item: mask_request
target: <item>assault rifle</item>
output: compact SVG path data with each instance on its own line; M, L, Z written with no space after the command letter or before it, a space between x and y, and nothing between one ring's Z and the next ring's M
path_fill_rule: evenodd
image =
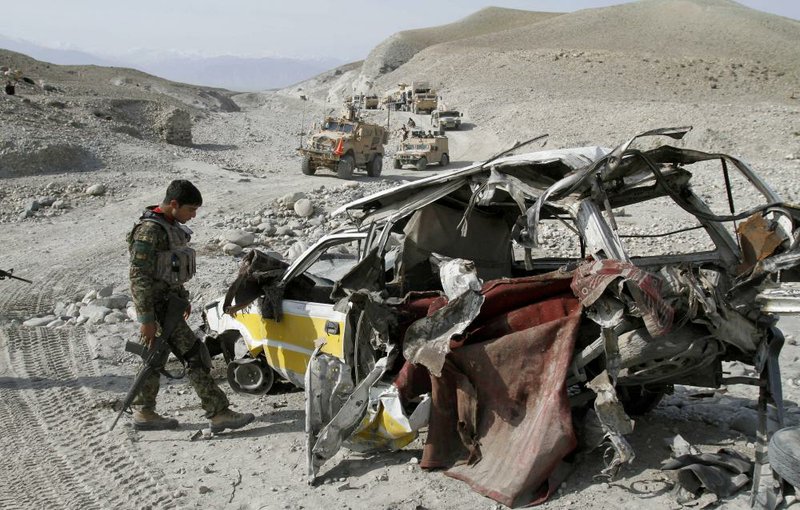
M150 348L140 343L128 341L124 350L142 356L143 363L122 403L120 410L107 432L111 432L124 412L129 409L145 381L152 374L163 374L169 378L174 379L182 378L185 373L185 364L182 359L183 369L179 375L175 375L167 371L165 367L171 348L169 339L182 319L189 302L173 294L169 298L164 319L161 323L161 335L155 337Z
M12 269L8 271L0 270L0 280L2 280L6 278L10 278L18 280L29 283L33 283L30 280L19 277L13 275L13 269Z

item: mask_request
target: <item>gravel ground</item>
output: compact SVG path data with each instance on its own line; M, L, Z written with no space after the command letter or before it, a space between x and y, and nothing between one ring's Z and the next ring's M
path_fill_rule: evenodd
M447 38L422 31L403 32L404 45L385 43L364 60L281 91L241 94L176 84L130 70L48 65L0 49L0 60L22 69L36 84L20 83L17 96L0 96L0 224L3 267L35 282L3 281L0 303L0 506L6 508L391 508L395 509L500 508L458 481L417 467L425 435L400 452L364 456L343 450L321 469L322 484L310 488L304 481L303 393L285 385L263 398L246 398L226 390L238 410L255 412L256 422L245 429L198 442L190 439L204 424L197 399L184 381L164 383L159 410L182 421L180 430L140 434L125 423L104 435L136 365L119 347L137 334L133 322L67 322L49 327L25 327L22 322L65 310L105 286L124 296L128 293L125 235L144 206L158 202L169 180L188 177L204 191L204 205L193 224L200 273L190 283L197 325L202 304L222 294L235 275L239 258L223 253L224 240L234 231L250 231L257 246L288 255L344 222L328 213L348 200L433 173L385 168L383 177L340 181L331 171L303 177L295 150L306 128L338 105L347 90L369 78L375 91L423 77L437 84L447 102L465 113L464 128L450 137L453 168L483 159L529 137L548 132L547 148L589 144L612 146L647 128L693 124L695 128L681 145L743 157L791 202L800 199L800 65L800 25L795 21L759 13L725 0L654 0L567 15L518 17L492 11L448 27ZM752 455L755 388L726 387L708 395L683 387L639 420L630 439L638 458L610 482L592 479L603 467L602 451L587 454L545 508L677 508L659 464L670 456L665 443L678 433L705 452L727 446ZM789 422L800 423L797 327L785 321L790 340L782 355ZM193 144L185 147L162 143L155 122L163 110L180 107L191 114ZM620 224L630 229L650 230L683 220L666 201L644 211L627 211ZM719 175L698 173L697 184L716 207L726 206ZM300 218L289 206L300 191L312 202L313 214ZM747 508L747 493L723 502L726 508ZM669 251L677 247L642 241L636 249ZM371 75L388 60L400 66L380 76ZM389 123L394 130L409 116L392 113ZM368 113L375 122L387 122L386 111ZM731 364L730 373L747 374L746 366ZM544 235L556 251L560 237ZM742 204L753 197L743 193L734 197ZM219 361L214 372L223 380L224 368Z

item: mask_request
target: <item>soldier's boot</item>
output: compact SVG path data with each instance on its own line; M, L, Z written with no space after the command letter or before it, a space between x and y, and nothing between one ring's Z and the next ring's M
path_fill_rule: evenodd
M177 419L164 417L149 409L135 409L133 412L133 425L135 430L163 430L174 429L178 427L179 423Z
M239 413L226 408L209 419L210 428L212 432L217 433L227 429L237 429L245 426L254 420L254 415L251 413Z

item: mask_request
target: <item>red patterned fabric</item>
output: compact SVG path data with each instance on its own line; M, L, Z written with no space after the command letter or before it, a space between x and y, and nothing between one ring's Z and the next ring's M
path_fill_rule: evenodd
M486 299L479 315L462 337L451 341L451 350L440 378L430 377L432 405L428 435L421 463L422 468L449 468L446 474L469 483L475 490L508 506L543 502L557 486L549 481L556 467L576 446L565 382L581 317L580 304L568 291L572 275L568 273L553 273L534 277L491 281L485 284L482 291ZM405 396L414 393L409 388L422 389L419 380L425 368L406 364L395 382ZM436 302L428 310L432 313L444 304Z
M602 296L607 289L615 280L620 279L628 285L628 291L640 310L648 332L654 337L662 336L672 329L674 314L674 309L662 299L662 293L663 281L656 275L643 270L632 264L616 260L595 260L581 265L575 272L571 286L574 293L585 307L589 306Z

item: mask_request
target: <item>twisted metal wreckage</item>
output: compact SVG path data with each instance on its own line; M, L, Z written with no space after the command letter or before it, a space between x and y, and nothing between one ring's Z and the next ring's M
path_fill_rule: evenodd
M763 312L754 298L766 284L800 264L800 209L784 202L747 164L735 157L662 145L647 151L630 147L640 137L665 136L680 140L691 128L668 128L643 133L612 150L588 147L498 156L486 162L415 181L347 204L333 214L349 213L359 227L323 238L288 269L259 272L251 256L242 268L240 280L252 284L232 287L226 303L208 306L211 328L218 332L236 330L245 338L249 358L264 357L269 366L305 389L308 472L311 481L343 444L354 450L397 449L411 443L420 428L428 426L421 467L446 469L445 474L469 483L477 491L510 507L545 501L569 470L564 459L577 448L577 435L593 447L608 439L615 455L602 474L610 477L635 455L625 436L634 426L628 415L647 412L676 384L710 387L740 383L758 386L760 419L753 485L753 503L774 507L777 496L762 477L766 465L767 407L773 405L780 425L784 419L778 356L784 339L773 316ZM696 230L709 236L711 248L686 254L630 256L619 231L614 210L664 197L694 218L695 226L657 235L668 236ZM255 333L253 315L279 321L281 301L312 295L341 312L345 332L328 325L313 349L306 347L307 366L303 374L280 365L268 325ZM720 163L730 214L715 214L690 186L690 165L708 161ZM360 250L341 278L324 279L306 272L324 247L346 239L359 241ZM561 225L574 235L580 256L561 258L541 256L536 234L544 223ZM764 198L761 205L737 212L731 185L735 171ZM753 366L759 377L722 377L722 362L733 359ZM326 334L343 344L339 353L325 352ZM748 482L740 477L724 496ZM733 235L725 224L742 221Z

